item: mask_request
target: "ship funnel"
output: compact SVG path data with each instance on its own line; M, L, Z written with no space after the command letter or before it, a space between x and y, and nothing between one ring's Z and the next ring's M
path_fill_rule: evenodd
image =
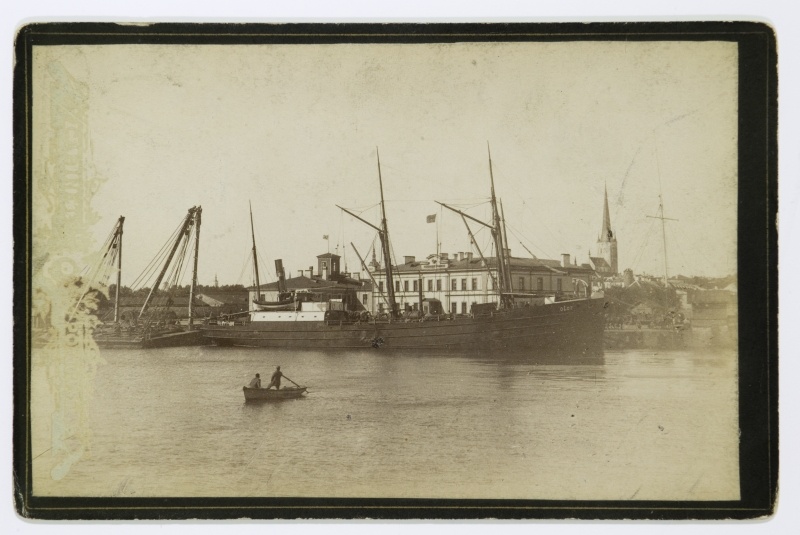
M282 263L282 259L276 259L275 262L276 273L278 278L278 290L280 294L286 292L285 271Z

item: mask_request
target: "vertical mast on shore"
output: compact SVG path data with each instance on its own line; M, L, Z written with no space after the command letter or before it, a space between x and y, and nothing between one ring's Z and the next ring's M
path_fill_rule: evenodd
M189 305L188 316L189 314L188 325L189 329L191 329L193 325L194 305L193 306L194 295L197 284L197 274L199 250L199 243L202 207L198 206L194 214L194 222L195 242L193 264L192 279L190 287L189 300Z
M138 318L140 319L149 306L153 295L157 292L163 278L180 244L187 235L194 220L195 211L200 207L191 207L182 224L180 230L166 261L147 297L139 313Z
M122 245L123 225L125 220L125 216L120 216L118 221L117 228L116 228L114 241L117 249L117 276L115 294L114 317L114 323L119 323L119 304L121 280L122 252Z

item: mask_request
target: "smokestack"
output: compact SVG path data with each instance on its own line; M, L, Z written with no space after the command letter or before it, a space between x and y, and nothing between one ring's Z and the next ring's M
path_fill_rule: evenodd
M282 263L282 259L276 259L275 262L276 273L278 278L278 289L279 293L286 292L285 273L284 268Z
M570 254L562 254L562 267L570 267Z

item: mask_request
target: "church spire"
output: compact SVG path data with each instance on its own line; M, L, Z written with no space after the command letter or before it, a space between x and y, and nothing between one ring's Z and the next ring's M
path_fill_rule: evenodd
M614 238L611 228L608 200L607 189L607 185L604 185L604 205L603 220L603 224L601 232L600 241L610 241Z

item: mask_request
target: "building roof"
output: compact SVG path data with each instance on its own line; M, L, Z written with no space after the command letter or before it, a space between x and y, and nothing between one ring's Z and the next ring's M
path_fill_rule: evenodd
M429 269L425 267L429 264L424 261L417 261L393 266L393 271L397 273L420 272L454 271L483 270L487 269L483 264L481 257L474 257L470 258L456 259L448 259L441 265L446 266L438 269ZM562 267L561 261L557 260L511 257L510 262L512 269L537 269L549 272L557 271L565 273L580 271L591 271L587 266L579 266L571 265L567 267ZM485 257L489 269L497 269L497 262L496 257ZM385 271L382 267L377 273Z
M323 253L325 254L318 255L317 258L334 258L338 259L341 258L340 256L332 253Z
M594 265L594 269L598 271L610 271L611 267L604 257L590 257L590 262Z

